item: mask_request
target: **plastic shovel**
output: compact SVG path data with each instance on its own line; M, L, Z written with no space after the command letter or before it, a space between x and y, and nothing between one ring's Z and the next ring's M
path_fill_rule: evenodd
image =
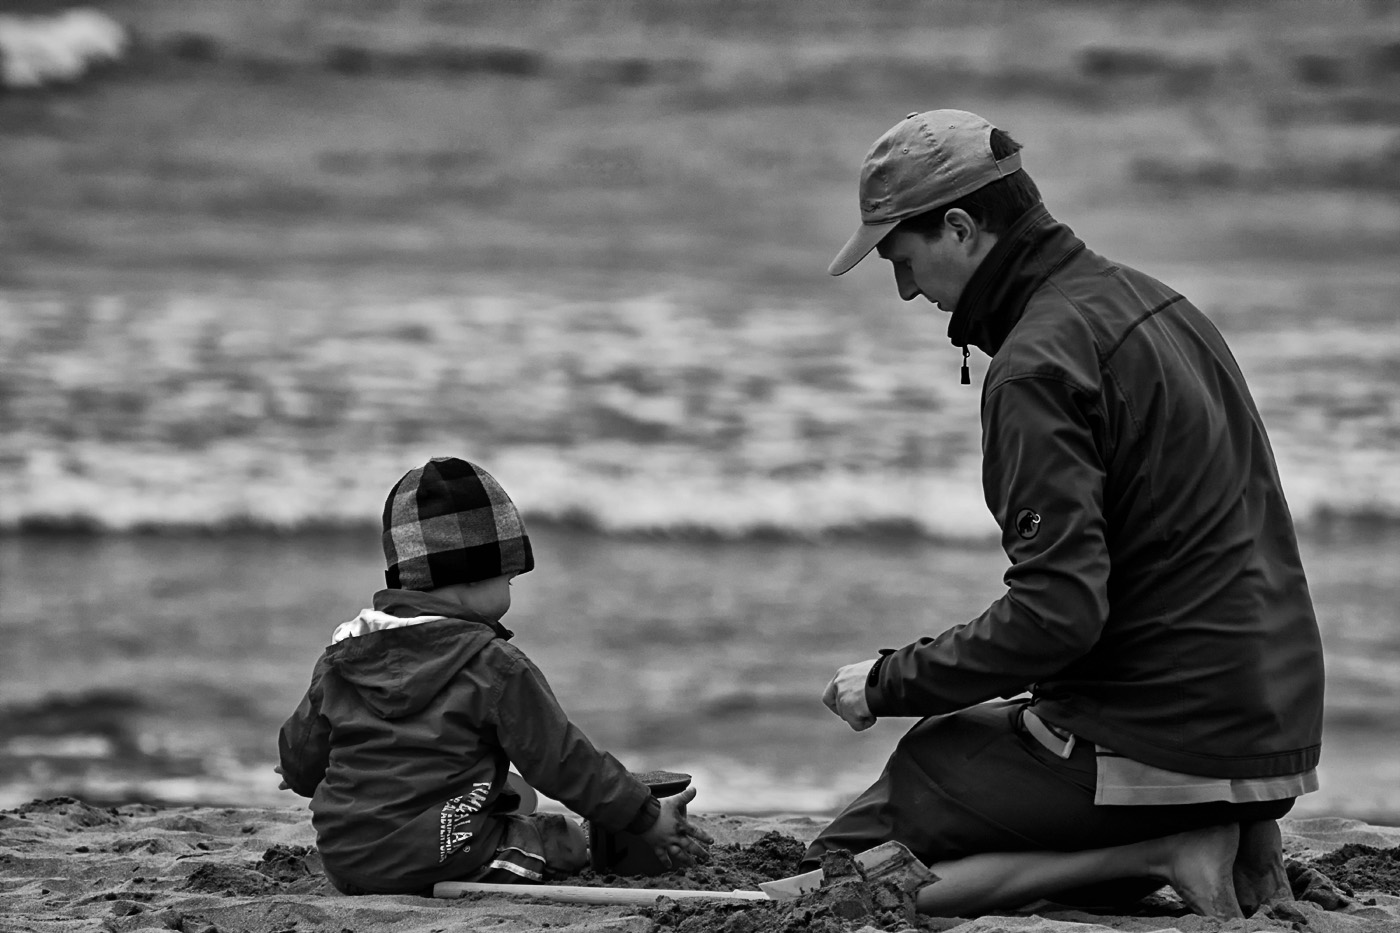
M674 889L589 887L577 886L530 884L503 884L447 881L434 884L433 891L434 898L456 898L475 893L491 893L530 897L560 903L599 905L649 905L662 896L677 899L707 899L768 901L771 897L763 891L735 890L729 892Z
M935 875L926 868L903 843L890 841L854 856L854 861L859 865L868 881L878 880L899 873L904 874L913 888L937 880ZM759 884L760 889L772 899L777 900L795 898L815 890L821 886L824 880L824 871L819 868L802 874Z
M433 885L434 898L456 898L475 893L492 893L531 897L561 903L604 905L647 905L662 897L677 899L708 899L762 901L791 899L820 888L824 876L821 868L798 875L759 884L760 890L705 891L672 889L590 887L561 885L501 884L470 882L441 882ZM908 873L916 884L934 881L935 877L902 843L891 841L854 856L868 880L876 880L898 872Z

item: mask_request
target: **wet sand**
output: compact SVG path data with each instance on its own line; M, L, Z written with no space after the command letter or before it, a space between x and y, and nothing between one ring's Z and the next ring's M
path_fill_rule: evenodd
M755 933L793 929L840 931L921 929L967 933L1066 933L1241 930L1369 933L1400 929L1400 829L1335 818L1284 820L1284 844L1297 891L1312 882L1315 900L1327 900L1310 868L1326 870L1349 897L1329 910L1311 900L1298 901L1295 911L1228 924L1187 915L1166 889L1142 902L1133 915L1100 915L1042 903L1012 914L974 919L908 918L893 904L863 913L857 907L819 903L714 907L667 901L650 907L560 905L500 894L441 901L410 896L341 897L322 879L308 812L302 808L155 808L138 804L100 810L69 798L55 798L0 812L0 930L125 933L159 928L194 933L393 930L397 933L436 933L449 928L491 929L503 933L568 930L693 931L717 929ZM710 816L693 817L717 838L711 864L654 879L581 878L583 883L680 888L751 889L761 879L790 872L800 848L822 825L811 817Z

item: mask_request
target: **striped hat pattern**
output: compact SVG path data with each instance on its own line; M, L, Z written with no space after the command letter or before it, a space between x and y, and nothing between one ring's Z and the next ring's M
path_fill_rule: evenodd
M456 583L471 583L511 573L524 573L535 567L530 543L517 509L498 482L481 467L460 459L442 456L406 473L389 492L383 515L383 545L387 562L386 579L388 587L422 591Z

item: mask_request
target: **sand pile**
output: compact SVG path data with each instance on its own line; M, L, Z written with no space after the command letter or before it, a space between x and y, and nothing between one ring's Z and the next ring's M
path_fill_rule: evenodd
M640 912L655 922L657 933L702 933L715 930L731 933L838 933L854 930L901 931L919 927L914 901L918 880L908 875L875 878L868 875L846 852L827 853L822 862L825 882L820 889L790 900L745 905L666 900L657 906Z
M791 834L770 830L746 844L719 842L711 849L711 862L649 878L621 877L611 874L600 874L590 869L569 879L568 884L587 886L612 886L727 891L737 889L758 889L759 883L797 875L806 844Z
M931 930L964 933L1098 933L1102 931L1210 933L1221 930L1329 933L1375 933L1400 929L1400 829L1336 819L1284 820L1290 877L1302 902L1231 925L1188 915L1167 890L1146 899L1129 914L1101 915L1044 903L1014 914L968 920L915 917L911 890L890 879L866 879L854 864L825 866L833 884L804 897L782 902L659 901L649 907L579 907L498 894L440 901L410 896L341 897L323 880L306 809L93 807L71 798L53 798L0 813L0 931L120 933L170 929L186 933L291 933L297 931L433 933L452 928L489 929L498 933L621 930L639 933L761 933ZM645 880L584 874L578 884L715 890L752 889L761 881L795 874L803 846L821 827L812 818L693 817L717 838L711 863Z

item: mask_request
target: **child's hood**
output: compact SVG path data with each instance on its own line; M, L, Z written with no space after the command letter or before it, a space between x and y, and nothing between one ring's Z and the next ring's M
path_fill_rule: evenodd
M374 607L363 610L356 618L339 625L326 652L326 662L338 675L355 687L365 702L377 715L390 720L414 714L426 706L469 660L496 638L509 639L513 633L493 621L473 616L452 603L430 594L403 590L385 590L375 595Z

